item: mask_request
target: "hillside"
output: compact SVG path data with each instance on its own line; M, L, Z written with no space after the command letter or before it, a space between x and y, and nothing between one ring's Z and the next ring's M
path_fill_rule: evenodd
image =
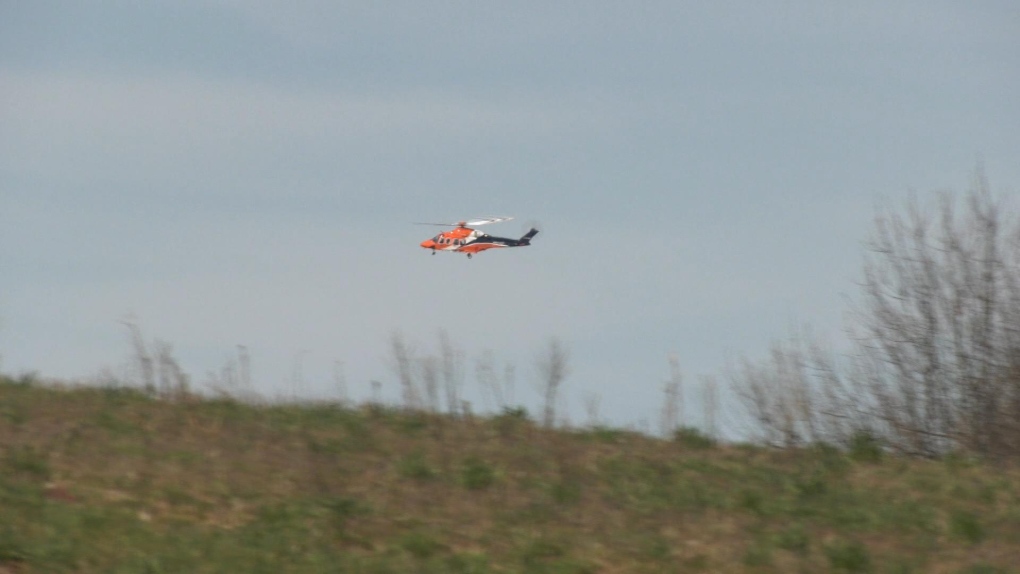
M131 389L65 388L6 378L0 380L0 572L345 572L528 573L797 572L981 573L1020 572L1020 471L953 456L943 460L897 459L864 440L846 453L824 446L786 452L748 445L718 445L692 430L666 441L618 429L548 430L537 427L520 411L489 418L454 419L367 406L351 409L333 405L249 405L229 400L160 400Z

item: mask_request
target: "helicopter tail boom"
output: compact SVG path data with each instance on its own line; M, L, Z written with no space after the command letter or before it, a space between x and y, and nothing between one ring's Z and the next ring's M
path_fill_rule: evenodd
M529 245L532 238L539 233L538 229L533 228L518 240L519 245Z

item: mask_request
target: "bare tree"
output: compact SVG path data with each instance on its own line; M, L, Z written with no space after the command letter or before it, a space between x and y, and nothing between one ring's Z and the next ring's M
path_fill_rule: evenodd
M993 199L982 173L965 200L965 211L959 215L952 195L943 194L936 208L924 208L914 199L908 204L905 217L893 212L878 215L864 271L864 302L857 323L863 389L872 395L875 416L883 422L894 444L905 451L933 456L958 445L986 454L1001 451L1012 439L1005 432L1020 413L1010 410L1018 389L1010 374L1020 361L1020 227L1005 217L1002 202Z
M497 363L494 353L486 348L478 357L475 362L475 373L476 379L483 393L483 397L487 404L490 396L496 410L502 412L509 408L513 400L515 377L515 367L507 361L503 366L502 373L497 372Z
M219 396L248 401L256 401L257 397L251 382L250 356L246 346L237 345L237 357L229 357L217 373L212 371L208 372L206 385ZM300 376L300 370L296 365L294 373L296 381ZM296 396L296 392L292 397Z
M239 372L239 378L238 382L242 395L247 399L253 399L255 393L251 377L251 358L247 347L243 345L237 345Z
M670 371L670 378L664 384L664 399L661 422L661 431L663 436L670 437L674 433L681 423L680 419L683 407L682 376L679 365L679 360L675 352L668 355Z
M593 392L588 392L583 395L583 402L587 418L587 425L591 428L596 428L600 426L601 422L600 413L601 395Z
M172 344L157 339L153 342L151 354L145 341L137 321L132 315L121 322L128 328L134 353L132 357L142 388L149 392L165 398L181 399L185 397L189 391L189 379L174 356Z
M238 398L238 369L236 360L233 358L228 358L217 372L212 370L207 372L206 386L218 397L223 398Z
M132 315L122 321L129 331L134 352L133 359L140 379L140 383L143 389L150 392L156 392L155 368L153 359L149 352L136 319Z
M776 344L768 361L745 361L731 378L750 413L771 443L790 445L818 440L843 441L863 431L880 437L891 447L910 454L934 457L954 448L966 448L985 455L1020 454L1020 318L1020 224L1008 216L1003 201L993 199L984 176L980 172L963 202L943 193L934 204L923 205L913 197L902 211L880 210L867 246L860 301L849 329L854 344L852 353L842 363L816 345L802 340Z
M489 399L491 396L497 410L502 409L504 405L500 391L500 386L496 377L495 368L495 358L492 349L484 349L475 361L475 378L482 393L487 408Z
M157 340L154 345L155 349L156 380L158 381L158 392L165 398L180 400L187 397L189 390L189 379L182 369L174 356L172 347L169 343Z
M446 331L441 329L438 335L440 347L440 355L441 369L448 414L455 415L461 408L460 391L464 376L464 355L463 351L455 347Z
M516 368L512 363L507 362L504 364L503 375L502 395L504 403L504 408L509 408L515 401Z
M337 360L334 363L333 373L334 383L337 393L339 403L346 406L349 402L349 397L347 385L347 379L345 369L345 365L343 361Z
M559 388L569 373L569 352L558 338L554 337L549 340L548 346L537 357L536 366L540 375L544 398L543 419L543 424L548 427L554 426L555 422L556 404Z
M876 422L864 407L869 403L867 393L862 393L853 385L853 363L840 359L806 328L784 340L774 342L767 357L759 360L742 359L738 367L728 372L729 381L767 442L779 446L798 446L819 441L847 445L855 435L862 432L876 433ZM712 392L711 403L716 402L714 380L708 380L706 392Z
M702 399L704 411L704 425L706 434L710 437L714 438L718 438L718 425L717 418L719 407L717 382L715 377L711 376L705 376L701 378L702 388Z
M392 357L391 365L398 377L401 386L403 403L405 408L414 410L420 408L420 398L414 378L414 354L401 332L394 332L390 338Z
M311 351L303 349L296 352L294 356L291 378L291 401L296 402L300 401L305 394L306 388L304 374L304 357Z
M758 361L742 359L738 369L730 374L730 379L746 407L765 434L766 442L783 446L797 446L817 439L816 413L818 407L815 394L810 384L803 346L799 340L794 339L789 342L777 342L773 344L769 358Z
M419 377L424 388L426 400L426 408L431 412L438 412L440 407L439 390L439 374L440 360L437 356L429 356L421 357L418 362L419 370Z
M370 405L377 408L382 406L382 382L378 380L370 380L371 390L371 394Z

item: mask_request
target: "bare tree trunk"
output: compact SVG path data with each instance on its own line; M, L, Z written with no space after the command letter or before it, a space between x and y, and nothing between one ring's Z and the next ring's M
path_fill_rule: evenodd
M538 357L536 365L543 385L544 404L543 413L543 424L547 427L555 426L556 419L556 402L559 388L569 372L569 353L558 338L552 337L545 351Z
M420 408L420 399L414 378L414 367L413 352L400 332L394 332L391 337L392 365L398 377L402 392L403 405L406 409L415 410Z
M243 345L237 345L239 372L239 385L242 398L247 401L253 400L255 394L251 377L251 361L250 354L247 347Z
M702 399L704 411L704 430L708 436L715 439L719 438L717 417L719 408L717 382L714 376L706 376L701 379L702 385Z
M335 388L337 392L337 400L339 401L340 405L347 406L349 402L349 395L347 385L347 380L343 361L338 360L334 362L333 375Z
M664 388L664 401L660 429L663 436L668 438L672 436L681 423L680 419L683 406L682 379L678 357L672 352L668 357L670 372L670 378L666 382Z
M500 387L495 375L495 360L493 352L489 349L484 349L475 362L475 377L481 391L486 408L490 407L488 404L490 396L495 404L496 410L501 410L504 406L500 391Z
M163 397L174 400L181 400L187 397L189 389L188 378L173 355L172 346L168 343L159 340L155 341L157 373L159 384L159 392Z
M583 396L583 402L587 417L587 425L591 428L597 428L600 424L600 411L601 395L596 393L588 392Z
M456 415L461 408L460 390L463 378L464 353L454 347L446 330L439 330L441 365L444 389L446 397L447 409L449 414Z
M134 357L140 378L141 387L149 392L156 392L154 362L148 351L139 326L133 317L130 317L122 322L129 330L134 351Z
M429 411L434 413L439 411L439 390L438 386L439 370L439 358L432 356L427 356L419 359L419 366L420 378L422 382L427 400L427 407Z
M504 408L508 408L515 402L515 392L516 370L515 366L509 362L505 362L503 371L502 390L501 395L504 401Z

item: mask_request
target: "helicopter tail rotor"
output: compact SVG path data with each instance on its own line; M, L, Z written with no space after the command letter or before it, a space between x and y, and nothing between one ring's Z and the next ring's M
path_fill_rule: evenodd
M518 241L520 245L529 245L532 238L540 232L536 227L532 227L526 234L521 237Z

